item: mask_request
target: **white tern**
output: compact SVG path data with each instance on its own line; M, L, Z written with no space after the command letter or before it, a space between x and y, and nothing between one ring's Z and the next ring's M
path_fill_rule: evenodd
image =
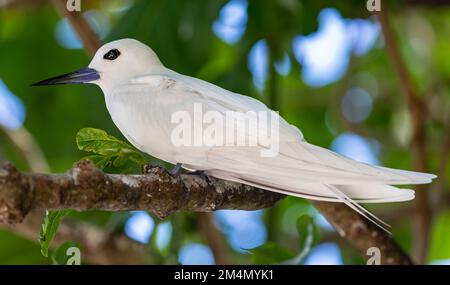
M261 156L261 150L268 147L260 144L248 146L230 143L222 145L174 145L172 134L174 128L173 113L180 111L184 111L192 115L192 119L196 121L193 104L200 104L207 111L214 111L224 118L227 112L270 111L265 105L256 99L235 93L199 79L180 74L165 67L151 48L134 39L122 39L105 44L99 48L88 67L78 71L39 82L33 85L44 85L78 83L92 83L98 85L104 93L107 108L114 123L131 144L140 150L162 160L179 165L188 170L197 170L214 177L246 184L267 190L314 200L342 202L378 225L383 222L362 207L357 203L372 203L406 201L414 198L414 190L396 188L390 185L429 184L435 175L370 165L352 160L326 149L307 143L300 130L279 117L278 152L273 156ZM245 129L245 135L250 135L251 130Z

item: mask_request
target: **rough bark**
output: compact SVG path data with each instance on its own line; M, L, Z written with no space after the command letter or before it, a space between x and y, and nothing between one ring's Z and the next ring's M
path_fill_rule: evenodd
M119 211L138 210L147 210L162 218L176 211L208 212L220 209L231 209L254 210L272 206L284 196L245 185L219 180L201 175L181 175L176 178L171 176L167 171L160 167L153 167L148 174L136 175L107 174L99 170L89 161L82 161L74 166L69 172L61 174L45 174L21 173L11 164L7 163L0 167L0 222L9 223L21 222L29 211L41 209L52 210L71 209L80 211L89 210Z

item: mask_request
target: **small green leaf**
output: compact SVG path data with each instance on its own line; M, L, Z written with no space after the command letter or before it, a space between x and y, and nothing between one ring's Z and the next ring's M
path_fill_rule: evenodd
M80 247L79 243L71 241L67 241L58 247L58 249L54 252L52 256L52 260L54 265L66 265L68 260L71 256L67 256L67 250L72 247L80 248Z
M252 255L251 254L252 263L258 265L264 265L277 263L294 258L296 255L287 249L276 244L271 242L268 242L250 251Z
M118 153L123 149L132 149L132 147L126 143L108 134L104 131L99 129L91 128L83 128L77 133L76 137L76 141L79 149L84 151L91 152L102 155L114 155Z
M95 153L87 158L94 162L96 166L102 169L110 165L117 167L123 166L129 160L137 164L142 165L146 163L146 159L134 147L123 141L118 139L102 130L93 128L83 128L77 133L76 142L79 149L88 152Z
M98 168L103 170L104 169L113 163L111 161L113 157L109 156L105 156L94 154L95 155L90 155L83 158L82 160L91 160L96 166Z
M70 213L70 210L63 210L61 211L47 211L46 215L43 222L41 226L41 230L39 236L39 240L41 247L41 252L43 256L48 257L48 250L62 220L66 215Z

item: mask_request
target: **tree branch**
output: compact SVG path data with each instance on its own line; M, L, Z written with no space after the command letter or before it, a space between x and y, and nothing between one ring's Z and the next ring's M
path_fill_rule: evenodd
M228 248L227 243L225 238L222 234L217 228L214 217L211 213L198 213L197 218L198 229L202 232L210 247L214 257L215 264L219 265L223 265L230 264L230 257L228 254Z
M345 204L337 203L313 201L312 203L316 206L337 231L340 236L344 238L360 253L362 257L366 259L371 257L367 255L367 250L372 247L377 247L380 251L381 264L392 265L412 265L413 263L409 256L398 246L389 234L370 222L356 212L348 208Z
M8 163L0 167L0 222L20 222L29 211L38 209L55 210L70 209L82 211L89 210L119 211L140 210L150 211L162 218L173 212L178 211L209 212L220 209L231 209L254 210L272 206L284 196L279 194L253 188L249 186L225 181L199 175L181 175L177 178L173 178L167 171L159 167L152 167L149 174L137 175L106 174L99 170L89 161L82 161L74 166L69 172L62 174L38 174L18 172L13 165Z
M149 174L137 175L106 174L95 168L91 162L87 161L78 162L68 173L58 174L32 174L19 172L10 164L4 164L0 169L0 222L20 222L30 210L39 209L59 210L63 209L116 211L127 210L145 210L153 212L162 218L176 211L208 212L220 209L231 209L254 210L273 206L278 201L284 197L283 195L255 188L247 185L239 184L200 175L186 174L174 179L166 170L159 167L152 167ZM343 237L347 240L367 259L366 252L369 247L379 247L383 264L411 264L411 261L390 236L344 205L339 203L313 202Z

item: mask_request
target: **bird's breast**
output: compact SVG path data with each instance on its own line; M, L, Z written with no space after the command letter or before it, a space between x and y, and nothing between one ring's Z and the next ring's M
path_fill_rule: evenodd
M128 98L121 96L112 96L106 100L107 108L115 125L133 146L150 155L169 162L176 163L173 159L174 151L170 139L170 133L167 127L167 123L170 123L170 116L158 100L152 100L151 96L141 96L130 94Z

